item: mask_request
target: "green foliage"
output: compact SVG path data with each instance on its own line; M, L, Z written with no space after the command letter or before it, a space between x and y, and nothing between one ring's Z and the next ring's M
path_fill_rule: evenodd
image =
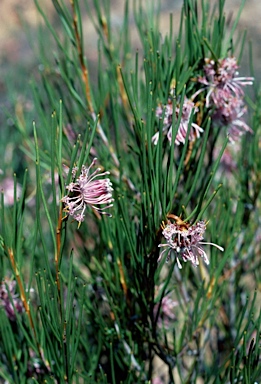
M46 25L39 33L39 74L30 83L33 100L33 111L29 114L16 113L14 145L19 146L20 164L14 158L14 202L8 206L4 190L1 203L0 252L2 285L0 303L0 377L8 383L153 383L156 378L164 383L256 383L261 378L260 351L261 316L260 311L260 203L261 171L259 135L260 131L261 99L259 87L255 83L253 99L248 96L252 133L248 133L233 146L229 141L225 124L221 127L215 125L215 109L206 104L207 92L199 81L204 75L205 59L213 59L217 68L219 59L236 56L241 59L245 37L234 38L239 15L231 27L225 18L225 0L220 0L213 6L211 1L183 0L179 32L174 32L172 16L169 21L169 33L163 37L159 29L160 2L125 1L123 17L119 26L114 26L110 1L52 0L56 12L55 23L48 18L39 0L34 2ZM87 206L83 223L76 223L62 198L69 192L74 199L79 198L70 189L80 176L83 164L88 168L96 156L102 172L109 171L113 189L113 208L107 208L112 217ZM170 252L170 263L165 263L167 252L160 260L165 229L170 223L180 225L179 236L201 220L207 221L206 240L224 247L224 252L214 246L203 245L211 264L205 266L201 257L197 268L180 260L185 248ZM97 65L94 71L88 52L88 36L85 31L86 19L92 22L97 34ZM184 143L176 144L188 99L196 102L188 120ZM164 128L167 106L174 111L171 139L167 139ZM139 38L139 51L134 51L131 32L135 28ZM190 140L196 123L202 128L201 136ZM16 281L16 291L12 292L9 278ZM227 165L224 160L226 154L231 157ZM158 131L157 145L152 140ZM11 165L3 164L4 172ZM178 268L178 257L183 269Z

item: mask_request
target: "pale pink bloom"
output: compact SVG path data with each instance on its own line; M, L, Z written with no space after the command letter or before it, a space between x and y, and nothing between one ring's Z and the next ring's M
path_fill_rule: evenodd
M74 180L69 185L65 186L69 193L61 200L65 205L64 211L71 215L74 219L80 223L84 220L84 213L87 206L89 206L101 214L112 216L108 213L104 211L113 206L112 201L113 203L112 193L113 189L109 178L101 178L109 174L109 172L100 173L101 169L97 168L91 175L90 170L95 164L97 159L95 158L89 167L83 165L79 176L76 180L77 167L73 168L72 175Z
M63 128L66 138L67 136L68 141L71 142L75 142L77 138L77 135L74 130L71 124L69 122L66 126L65 124Z
M157 377L152 378L151 384L165 384L165 381L159 376L155 376Z
M172 134L173 126L178 119L180 112L180 105L177 103L175 113L173 121L173 106L172 101L173 100L169 99L168 104L162 108L162 106L158 106L156 110L156 116L163 119L163 134L166 135L171 145L172 142ZM178 145L181 143L184 144L189 127L189 123L191 116L198 112L198 109L195 105L193 101L185 97L183 102L182 109L181 118L179 126L175 139L175 144ZM193 122L192 121L189 137L189 141L193 141L197 138L199 138L203 130L200 126ZM157 144L159 137L159 131L152 138L152 143Z
M221 169L229 175L237 170L237 163L235 159L235 152L238 151L239 149L237 148L236 151L231 151L232 148L236 148L235 146L227 146L224 151L222 156L220 162ZM214 152L214 158L216 159L218 156L220 152L221 148L219 147L215 147Z
M219 59L217 64L213 61L215 60L205 59L205 64L204 68L205 76L198 79L199 82L207 86L208 92L206 98L206 108L218 102L216 98L219 90L223 90L229 92L231 96L233 95L239 98L244 97L244 92L242 87L246 85L252 85L254 78L250 77L236 77L238 73L237 69L239 68L236 59L233 57L223 59Z
M16 281L14 280L10 280L6 280L1 282L0 287L0 306L1 308L2 306L5 311L7 316L10 320L14 321L16 317L16 312L21 313L22 312L24 307L23 306L21 299L19 297L15 292L16 285Z
M5 177L0 183L0 190L3 191L4 195L4 204L7 206L12 206L14 203L14 182L13 178L9 177ZM22 188L20 184L18 182L16 185L16 197L18 198L20 197L22 192Z
M198 94L207 89L206 102L206 108L214 108L213 120L218 126L227 126L230 141L233 142L245 132L252 132L251 128L247 125L243 119L243 117L247 110L243 99L244 97L244 92L243 87L247 85L252 85L254 78L250 77L237 77L238 73L238 67L236 59L233 57L221 59L215 64L214 60L206 59L204 68L205 76L198 79L199 82L205 85L205 87L194 94L192 98L194 99Z
M247 125L243 119L244 114L246 113L247 109L242 99L232 95L227 94L227 91L219 91L220 95L218 96L217 101L216 108L213 115L213 121L218 125L227 127L230 141L235 142L239 136L242 136L246 132L253 132L251 128Z
M168 261L173 254L175 257L179 268L181 269L182 267L180 260L182 260L185 262L190 261L194 267L199 265L199 261L198 256L202 257L205 263L209 264L208 258L202 246L206 244L213 245L223 252L223 248L215 244L206 242L202 242L204 233L206 229L206 225L204 221L200 221L196 224L191 226L185 222L181 225L176 223L171 223L170 220L163 230L162 234L166 241L166 244L160 244L159 247L164 247L163 251L161 251L158 261L160 261L164 253L167 252L167 257L166 261Z
M161 306L158 319L158 327L162 327L164 323L164 328L168 328L171 320L175 320L176 316L173 312L173 308L177 306L178 304L177 302L172 300L169 296L164 296L161 302ZM156 303L154 307L154 316L155 318L157 314L159 309L159 303Z

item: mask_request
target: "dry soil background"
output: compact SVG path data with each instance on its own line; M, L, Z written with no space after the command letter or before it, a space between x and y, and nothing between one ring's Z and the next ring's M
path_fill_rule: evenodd
M36 11L34 0L0 0L0 101L3 97L4 88L2 79L8 76L17 75L16 71L20 68L24 68L26 73L30 74L31 68L37 66L36 58L29 43L25 32L23 23L27 24L36 36L37 27L41 20L40 16ZM239 25L240 30L248 29L248 39L252 39L253 43L255 60L255 66L257 70L257 80L261 80L261 44L260 40L261 30L261 0L247 0L241 17ZM179 20L179 16L182 0L162 0L161 17L161 29L163 34L168 31L169 16L169 12L173 11L174 26L178 26ZM88 57L95 62L96 54L96 36L89 18L86 16L84 23L86 38L86 44L88 44ZM124 0L111 0L111 5L113 12L112 21L116 27L121 22ZM226 0L226 13L234 17L241 4L241 0ZM54 10L51 0L38 0L42 7L47 10L50 17L54 17ZM248 55L246 53L243 59L241 71L242 75L246 75ZM91 4L93 0L87 0ZM208 0L213 3L216 0ZM135 48L135 38L134 36L134 50ZM144 0L145 5L148 0Z

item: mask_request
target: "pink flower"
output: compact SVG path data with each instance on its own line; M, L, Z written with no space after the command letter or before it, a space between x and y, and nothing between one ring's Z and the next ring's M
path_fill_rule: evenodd
M225 91L220 90L216 96L217 101L216 108L213 115L213 121L220 125L227 126L229 137L231 142L235 142L239 136L242 136L246 132L252 132L252 129L247 125L243 119L243 115L246 113L247 109L242 99L232 95Z
M185 96L182 108L182 113L180 122L177 134L175 138L175 144L178 145L181 143L184 144L189 127L189 123L191 115L197 113L198 109L195 105L193 101L188 99ZM169 99L168 103L163 109L162 106L158 106L156 110L156 116L160 118L164 116L163 121L163 134L166 135L170 143L172 143L172 133L173 125L178 119L180 112L180 105L177 104L175 114L175 121L173 121L173 106L172 101L173 100ZM197 136L198 139L203 131L203 129L195 123L192 122L189 137L189 141L194 141ZM158 143L159 135L158 131L152 138L152 142L156 145Z
M22 302L18 296L19 295L15 294L16 282L15 280L4 280L0 285L0 307L3 307L6 313L6 314L11 321L14 321L16 317L15 311L20 314L23 310L23 306Z
M206 264L210 264L208 258L202 246L206 244L213 245L223 252L223 248L217 245L212 243L202 242L204 233L206 229L206 225L204 221L200 221L196 224L191 226L187 223L183 222L180 218L178 223L171 223L170 220L163 230L162 234L167 242L164 244L160 244L159 247L164 247L163 251L161 251L158 261L160 261L164 253L167 252L167 262L173 253L176 258L179 269L183 268L179 260L183 260L185 262L190 261L194 267L199 265L199 261L198 256L202 257Z
M236 77L238 74L237 69L239 68L236 59L233 57L223 59L219 59L217 64L213 61L215 60L205 59L206 66L205 64L204 68L205 76L199 78L199 82L207 86L209 90L206 99L206 106L208 107L212 104L216 104L216 97L215 93L219 90L224 90L237 97L244 97L244 92L242 87L246 85L252 85L254 78L250 77Z
M228 176L229 178L237 169L237 163L235 159L235 153L240 150L239 149L238 145L232 147L228 145L225 149L220 162L221 170L225 172ZM221 147L217 146L219 147L215 147L214 152L214 158L216 159L220 153ZM231 150L234 149L233 151Z
M162 377L158 376L157 376L153 378L152 379L151 383L154 384L165 384L165 382Z
M178 304L177 302L173 301L170 297L166 296L162 298L161 305L158 321L159 328L160 327L162 327L163 323L165 328L168 328L169 326L170 321L175 319L176 317L174 313L173 312L173 308L177 306ZM159 309L159 303L156 303L154 307L154 316L155 318L157 314Z
M80 176L68 185L65 188L70 192L61 200L65 205L64 211L80 223L84 220L84 213L87 206L89 206L101 214L112 216L108 213L104 211L113 206L112 192L113 190L112 185L108 177L104 179L102 177L109 174L109 172L100 173L101 169L97 168L91 175L90 170L95 163L97 159L95 158L89 167L82 165ZM75 179L78 168L76 166L72 171L73 180ZM103 207L100 205L106 205Z
M215 64L214 60L206 59L204 68L205 76L203 77L199 77L198 81L206 86L198 91L193 95L193 99L205 89L207 89L206 102L206 107L210 108L214 107L213 119L216 124L222 126L227 126L230 140L233 142L245 132L252 132L251 128L244 122L243 117L247 109L243 100L244 94L243 86L252 85L254 78L250 77L237 77L238 73L237 71L238 67L236 59L233 57L230 58L220 59Z

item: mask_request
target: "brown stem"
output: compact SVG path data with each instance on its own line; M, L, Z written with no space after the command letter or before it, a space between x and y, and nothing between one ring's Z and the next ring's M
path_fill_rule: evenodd
M190 141L188 147L187 153L184 161L184 165L187 170L188 168L188 164L191 157L194 144L194 141Z
M97 115L94 110L91 98L91 91L90 87L88 70L85 64L84 60L84 56L81 39L78 26L78 22L75 7L74 0L70 0L72 8L73 16L73 25L75 33L78 55L81 67L82 74L82 78L85 85L85 94L88 106L93 120L96 121L97 119ZM97 131L101 139L109 151L114 163L117 168L119 168L120 164L119 160L113 148L109 143L106 135L99 121L98 122L97 127ZM124 92L122 81L119 71L120 68L118 68L117 74L118 82L119 80L120 92L125 108L127 103L126 95ZM103 29L106 37L108 37L107 23L103 19ZM125 181L129 187L133 187L132 183L125 175Z
M73 24L75 33L78 55L81 67L82 74L82 78L85 85L85 93L88 106L92 117L96 122L97 116L94 110L91 98L91 93L89 81L89 77L88 70L85 64L84 60L84 56L83 52L81 39L78 26L78 22L75 7L74 0L71 0L71 3L73 15ZM99 122L98 121L97 127L97 131L103 142L109 150L110 153L116 166L119 167L119 161L113 149L110 145L106 136Z
M33 331L35 338L36 336L36 334L32 318L30 310L30 307L26 299L26 297L24 289L20 275L18 267L17 267L14 255L12 248L7 248L8 256L15 274L19 289L22 302L29 319L30 325Z
M37 339L36 331L34 325L30 308L30 306L27 301L25 292L23 284L21 279L19 270L15 260L14 253L12 248L7 248L7 253L12 267L15 274L20 294L21 300L23 304L24 308L29 320L30 326L32 330L37 346L38 352L42 359L42 360L49 372L50 369L49 364L44 358L43 353L41 350L40 345Z
M91 94L89 81L89 77L88 70L85 64L80 35L78 27L78 22L75 7L74 0L71 0L71 4L73 13L73 23L75 34L79 59L81 67L83 81L85 85L85 90L86 98L90 112L93 113L94 111L91 99Z
M118 269L119 267L120 280L125 297L127 302L129 301L128 298L128 289L124 273L123 267L120 259L118 257L117 261Z
M124 86L123 80L121 74L121 67L119 64L117 67L117 79L119 87L119 90L123 106L126 112L128 118L130 121L129 110L129 106L128 99Z

